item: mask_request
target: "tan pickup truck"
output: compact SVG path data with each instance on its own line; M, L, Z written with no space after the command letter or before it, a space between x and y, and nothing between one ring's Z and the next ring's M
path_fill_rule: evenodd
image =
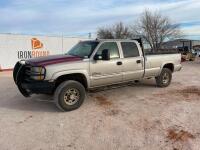
M143 49L142 42L139 38L135 40L99 40L81 41L65 54L43 57L20 61L16 63L13 73L14 80L20 92L26 97L28 97L32 94L54 94L54 99L57 106L64 111L70 111L76 109L81 106L85 98L86 91L94 88L138 80L145 78L155 78L156 82L159 87L167 87L171 81L173 72L181 70L181 54L175 53L151 54L145 55Z

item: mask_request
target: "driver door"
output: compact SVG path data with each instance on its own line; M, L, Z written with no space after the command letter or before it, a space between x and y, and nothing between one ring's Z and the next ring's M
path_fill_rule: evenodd
M96 53L97 56L98 54L101 58L102 51L107 48L110 53L110 60L92 60L90 63L90 75L91 87L95 87L100 86L112 84L120 82L122 82L122 63L120 57L119 49L117 43L115 42L103 42L98 49Z

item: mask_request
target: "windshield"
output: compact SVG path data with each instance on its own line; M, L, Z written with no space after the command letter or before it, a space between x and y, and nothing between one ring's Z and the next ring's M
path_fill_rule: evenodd
M89 58L92 53L99 43L100 42L94 41L83 41L85 42L80 42L76 45L70 50L69 51L67 54L67 55L71 55L80 57L85 58Z

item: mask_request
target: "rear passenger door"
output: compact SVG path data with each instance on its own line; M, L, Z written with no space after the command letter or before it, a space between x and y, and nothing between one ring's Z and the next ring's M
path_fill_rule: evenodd
M143 61L143 56L141 51L139 51L138 46L135 42L121 42L121 46L123 54L123 81L133 80L137 79L141 79L143 76L144 72Z

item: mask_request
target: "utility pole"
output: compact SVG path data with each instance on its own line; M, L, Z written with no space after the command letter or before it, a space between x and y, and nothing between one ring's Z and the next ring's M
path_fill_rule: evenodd
M88 33L88 38L91 39L92 35L91 33Z

